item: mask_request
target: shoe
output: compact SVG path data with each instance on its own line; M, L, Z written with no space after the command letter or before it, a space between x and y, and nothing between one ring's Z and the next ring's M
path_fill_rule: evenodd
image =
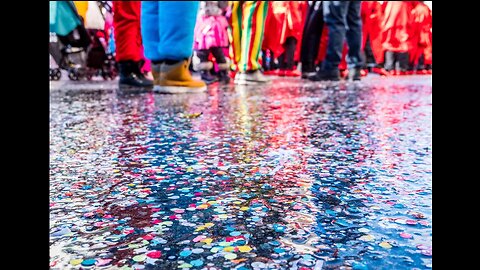
M427 72L428 75L431 75L432 73L432 69L428 69Z
M347 79L348 77L349 72L346 68L345 70L341 70L340 73L341 80L342 79Z
M210 72L213 68L213 63L209 61L205 61L207 62L201 62L196 65L194 65L194 70L199 71L201 76L201 80L205 82L208 85L213 83L217 81L217 77L212 75L211 74Z
M302 72L301 77L303 79L310 79L308 78L312 77L316 75L316 72Z
M158 80L156 80L154 85L153 90L158 93L172 94L183 93L195 93L204 92L207 88L205 82L193 79L189 70L190 59L186 60L182 60L178 62L173 64L161 63L158 69ZM155 78L155 72L151 71Z
M349 75L348 78L354 81L358 81L361 80L362 75L361 73L362 69L360 68L353 68L349 70L348 75Z
M397 71L395 70L386 71L389 73L389 75L394 76L398 75Z
M250 85L265 84L269 82L270 82L270 80L264 76L262 72L259 70L254 70L256 71L238 72L235 76L234 82L235 84L244 85Z
M389 75L389 71L388 73L384 68L373 67L375 68L372 68L372 72L375 73L376 73L382 76L387 76Z
M402 76L407 75L407 71L397 71L397 75L398 75Z
M299 70L295 69L291 70L285 70L283 74L283 76L290 77L299 77L301 76L301 72Z
M417 69L416 74L421 75L427 75L428 73L428 71L424 69L420 70L418 70Z
M218 73L217 77L219 82L223 84L229 84L231 78L229 73L230 71L230 67L229 63L218 63L217 65L219 70Z
M409 70L404 73L407 75L413 75L414 73L414 71L413 70Z
M368 74L368 69L361 69L360 73L361 75L361 77L366 77Z
M210 74L210 71L204 70L203 70L199 73L201 73L201 77L202 81L203 81L208 85L213 83L217 81L218 80L217 77L214 76Z
M280 71L278 70L266 70L268 71L264 71L263 74L269 76L280 76Z
M225 84L229 84L230 80L230 77L227 72L229 71L225 70L219 70L218 77L219 82Z
M153 81L148 79L144 75L141 71L141 63L129 60L127 61L118 61L119 71L119 88L121 91L136 92L147 92L151 90L153 86Z
M340 81L340 73L338 69L333 69L335 70L319 70L316 74L316 75L309 78L307 79L314 81Z

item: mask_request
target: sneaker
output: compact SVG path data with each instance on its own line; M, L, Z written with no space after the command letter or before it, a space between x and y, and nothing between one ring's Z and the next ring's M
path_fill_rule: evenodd
M352 68L351 70L350 68L348 75L349 75L348 78L354 81L358 81L361 80L362 75L361 72L362 69L360 68Z
M265 84L269 82L269 79L264 76L260 70L254 70L256 71L238 72L235 76L234 82L235 84L244 85L248 85Z
M333 69L335 70L319 70L316 75L309 78L309 80L316 81L340 81L340 73L338 69Z
M154 85L153 90L158 93L172 94L183 93L197 93L205 91L207 88L205 82L193 79L189 70L190 60L183 60L173 64L161 63L158 69L158 80L156 80ZM155 78L155 73L153 72L154 76Z

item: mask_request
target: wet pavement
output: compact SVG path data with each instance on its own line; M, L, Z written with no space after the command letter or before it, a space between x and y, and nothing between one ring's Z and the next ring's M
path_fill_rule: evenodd
M432 265L432 76L411 76L384 78L370 75L358 83L316 83L293 79L276 79L269 86L253 87L212 85L205 94L175 95L145 94L128 96L116 94L117 81L72 82L67 80L51 82L50 101L50 269L390 269L430 269Z

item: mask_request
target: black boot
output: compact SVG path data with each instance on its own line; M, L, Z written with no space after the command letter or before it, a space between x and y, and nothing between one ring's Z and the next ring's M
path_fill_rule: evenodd
M120 75L119 84L121 90L137 90L135 91L150 90L153 86L153 81L149 80L140 72L139 63L129 60L127 61L118 61Z
M143 85L144 85L148 87L153 87L153 81L147 78L144 73L143 74L141 70L145 62L143 59L137 62L134 62L134 72L141 81L142 79Z
M211 72L207 70L203 70L199 73L201 73L201 78L207 85L210 84L211 84L217 81L217 78L209 73Z

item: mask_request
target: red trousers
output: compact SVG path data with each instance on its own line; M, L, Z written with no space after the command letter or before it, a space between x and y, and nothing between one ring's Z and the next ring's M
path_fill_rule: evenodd
M113 12L114 14L113 19L114 33L116 52L116 62L129 60L138 61L143 59L143 53L140 24L140 13L141 1L113 1Z

